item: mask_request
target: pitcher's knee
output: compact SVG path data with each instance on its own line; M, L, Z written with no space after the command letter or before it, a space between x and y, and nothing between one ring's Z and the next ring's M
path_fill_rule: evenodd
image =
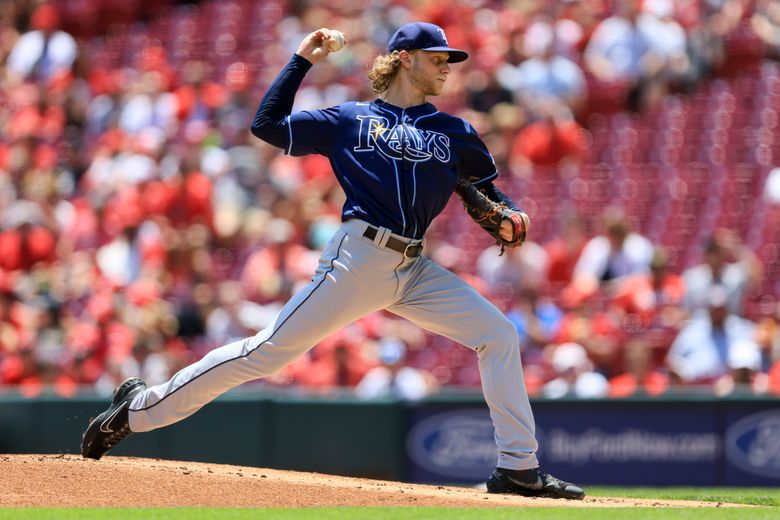
M491 321L490 326L486 327L487 335L484 342L483 347L492 351L514 350L519 348L519 341L517 331L514 324L504 316L500 317L502 318Z

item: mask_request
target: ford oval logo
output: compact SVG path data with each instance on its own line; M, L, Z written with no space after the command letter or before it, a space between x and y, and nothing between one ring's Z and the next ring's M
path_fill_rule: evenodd
M412 428L407 438L407 449L412 461L430 472L454 478L482 480L494 469L497 458L497 451L494 439L494 429L487 411L476 410L470 411L459 410L437 414L422 421Z
M744 471L762 476L780 479L780 411L770 411L751 415L736 422L726 431L726 455L729 461Z

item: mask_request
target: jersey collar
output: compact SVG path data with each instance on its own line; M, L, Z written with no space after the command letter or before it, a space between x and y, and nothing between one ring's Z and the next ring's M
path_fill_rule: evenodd
M411 118L415 118L424 115L433 113L437 111L436 107L432 104L427 102L419 105L417 105L404 109L389 103L381 99L377 99L373 102L382 109L388 110L398 115L404 114Z

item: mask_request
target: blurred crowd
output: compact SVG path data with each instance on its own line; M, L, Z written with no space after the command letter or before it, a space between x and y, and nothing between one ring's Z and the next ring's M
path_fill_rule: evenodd
M397 27L414 19L443 26L452 45L472 53L465 66L453 66L444 95L433 101L441 109L467 118L483 136L502 173L499 184L532 215L531 242L502 256L453 200L431 229L424 253L465 278L507 313L520 333L526 380L531 396L623 397L691 389L722 395L737 392L780 395L780 264L779 145L775 138L780 101L780 0L617 0L421 2L394 0L319 2L301 0L154 2L0 0L0 388L12 387L31 397L51 390L68 397L85 388L107 393L126 376L140 375L150 384L159 383L209 350L262 329L315 269L320 250L338 226L343 195L324 157L293 158L251 136L248 129L261 95L305 35L318 27L339 28L350 44L311 71L296 98L296 109L321 108L352 99L372 99L365 70ZM325 390L348 387L361 396L418 399L446 387L480 385L475 353L386 313L376 313L327 338L281 373L251 385ZM700 184L744 186L730 177L732 162L756 182L734 211L742 228L716 219L697 222L695 183L678 180L705 170ZM661 124L670 141L660 145L653 132L635 131L642 121L668 120L709 91L719 103L701 128ZM745 124L755 135L712 132L736 119L741 101L728 92L747 82L763 92ZM633 149L650 151L636 163L636 178L603 179L604 193L587 189ZM684 141L711 152L739 139L752 144L742 157L708 152L708 159L687 157ZM671 170L683 170L666 191L642 192ZM624 204L630 186L647 211L640 216ZM676 216L689 216L690 229L681 231Z

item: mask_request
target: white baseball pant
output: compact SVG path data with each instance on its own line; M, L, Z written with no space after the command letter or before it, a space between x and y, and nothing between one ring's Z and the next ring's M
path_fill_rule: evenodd
M286 304L272 323L256 335L213 350L197 362L179 371L167 382L147 389L135 397L130 405L129 424L133 432L150 431L184 419L223 393L245 382L273 374L286 366L333 332L369 313L384 309L403 317L423 328L452 339L477 352L484 396L494 425L499 467L518 470L537 467L535 425L523 378L517 334L513 324L493 305L462 279L424 256L409 258L384 246L392 233L380 227L373 241L363 236L368 223L351 219L342 225L326 246L313 279ZM406 242L410 239L391 235Z

